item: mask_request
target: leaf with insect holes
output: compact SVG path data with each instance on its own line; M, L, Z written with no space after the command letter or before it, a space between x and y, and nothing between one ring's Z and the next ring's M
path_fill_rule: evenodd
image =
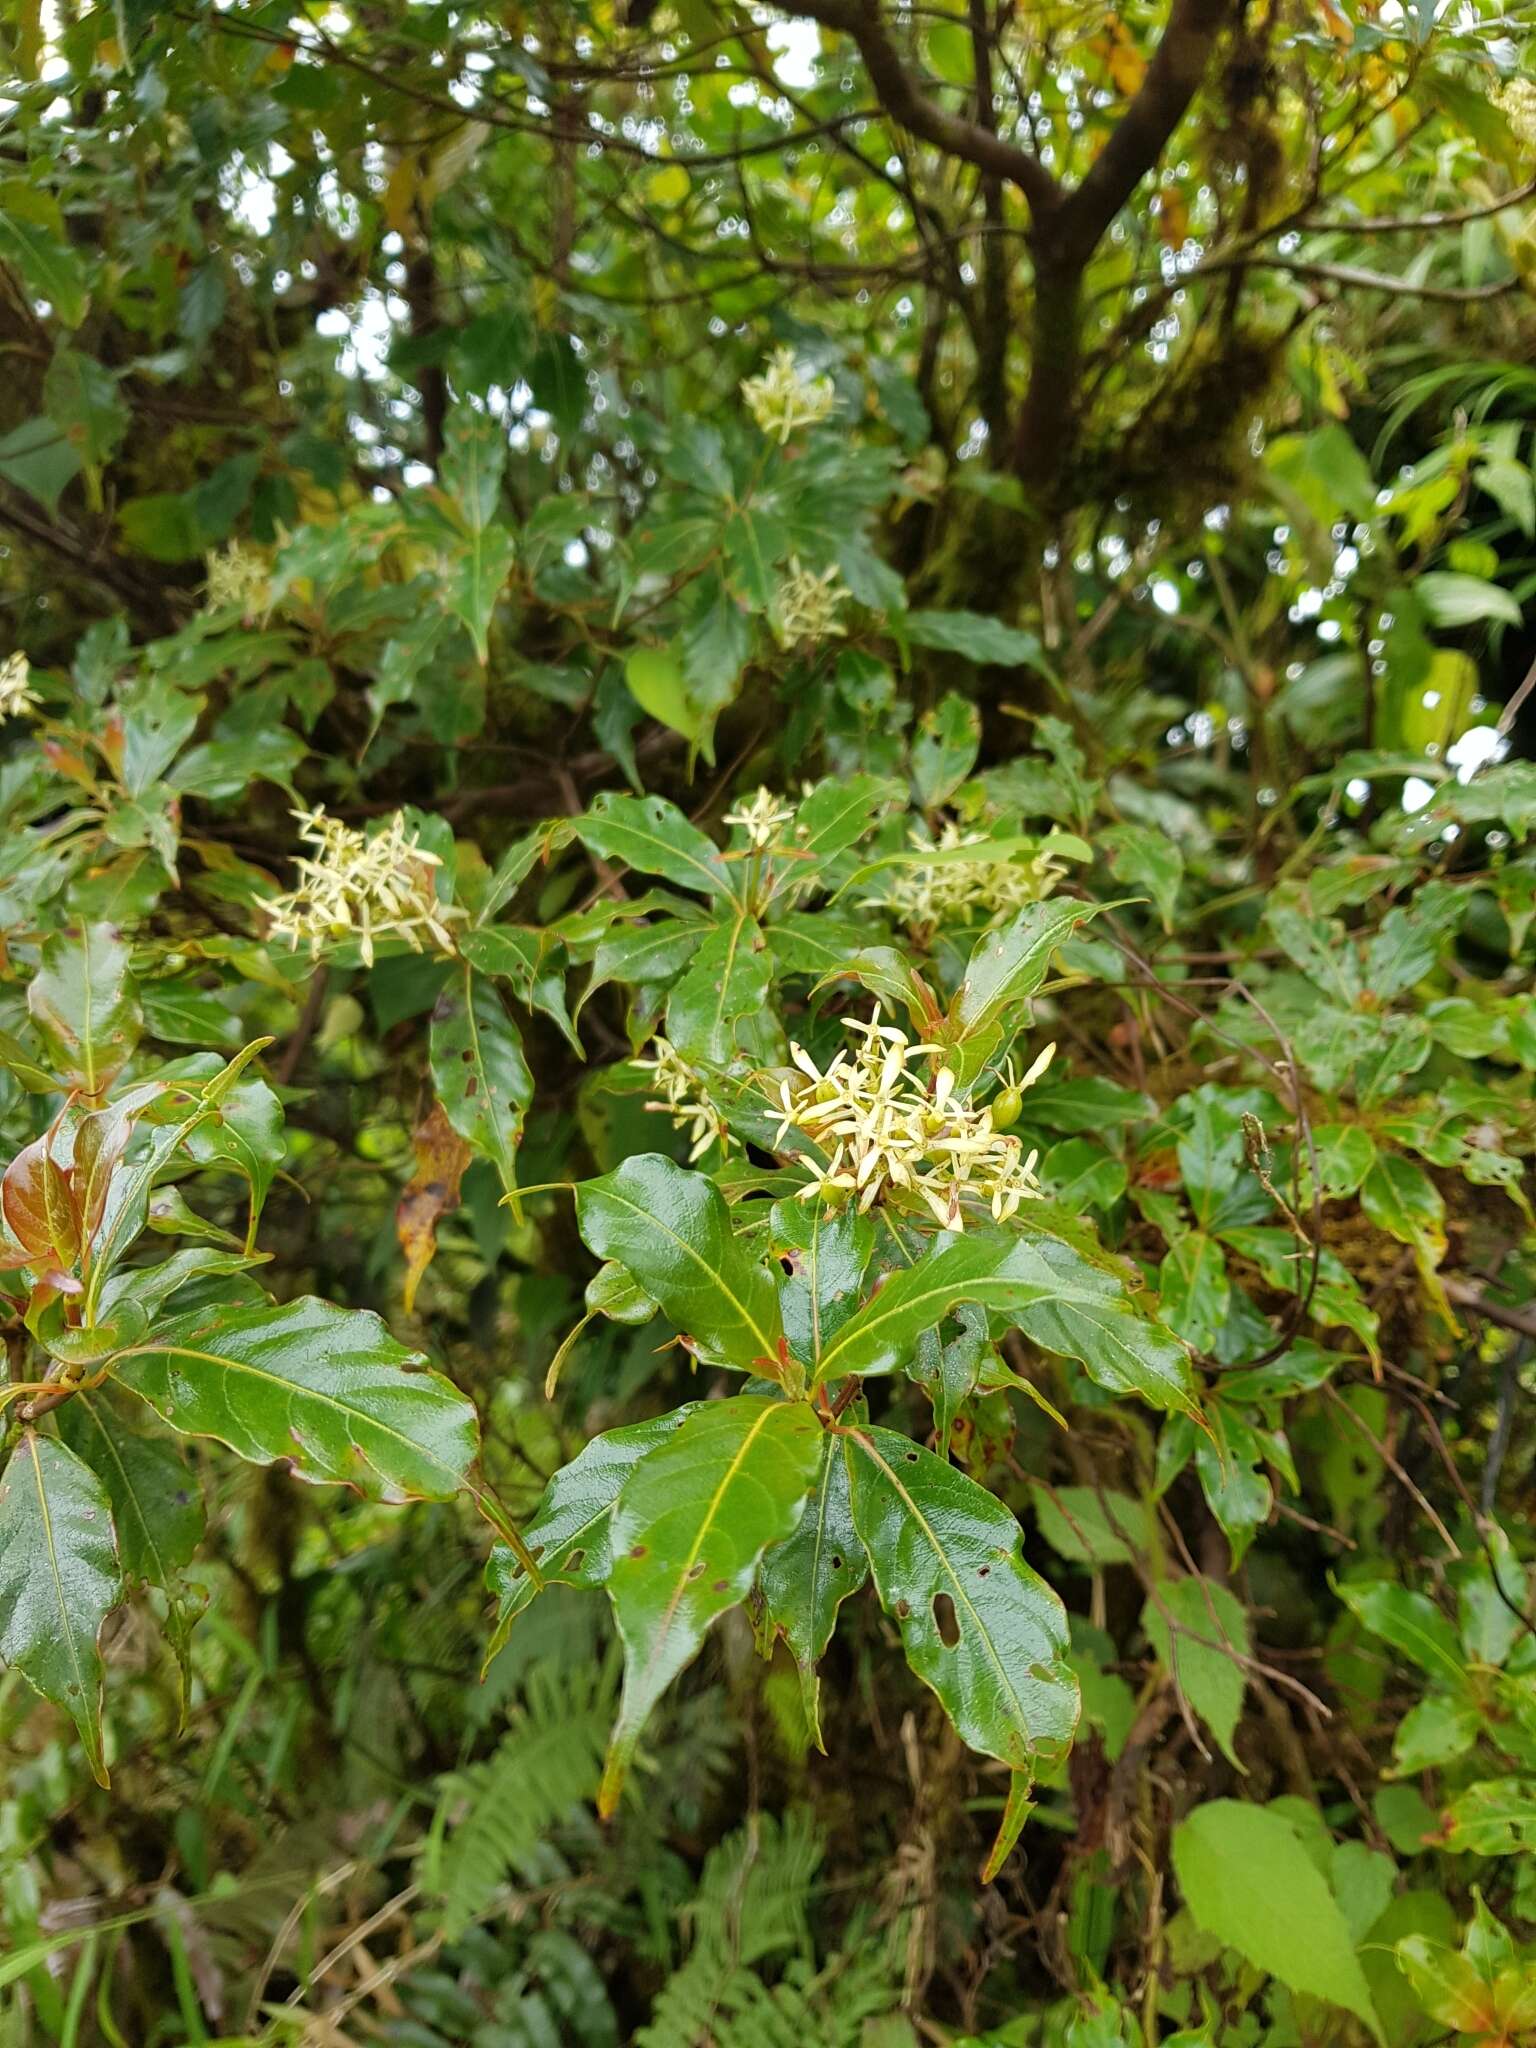
M700 1404L677 1431L635 1467L618 1497L610 1537L614 1560L607 1583L626 1657L624 1687L599 1798L599 1813L612 1814L643 1726L669 1682L692 1660L714 1620L746 1597L767 1546L790 1537L804 1512L819 1466L823 1428L809 1405L744 1395Z
M681 1428L699 1404L692 1402L661 1416L607 1431L591 1439L570 1463L553 1475L535 1513L522 1532L525 1545L538 1562L541 1579L593 1590L605 1585L612 1565L611 1520L621 1487L637 1464ZM486 1654L489 1659L503 1644L514 1620L534 1598L539 1588L508 1545L495 1545L486 1564L486 1585L499 1600L494 1635Z
M1038 1763L1061 1757L1071 1740L1079 1712L1078 1686L1065 1660L1069 1639L1066 1612L1055 1592L1023 1561L1020 1524L1000 1501L949 1463L889 1429L859 1426L845 1433L854 1524L865 1546L881 1604L898 1623L909 1665L938 1696L966 1744L1011 1766L1016 1788L988 1869L996 1868L1022 1818L1022 1795Z
M97 1641L106 1618L123 1594L109 1498L96 1473L62 1442L26 1431L0 1477L0 1661L20 1670L42 1696L65 1708L76 1722L93 1776L106 1784L101 1728L102 1665Z
M765 1265L735 1237L725 1199L707 1175L687 1171L660 1154L642 1154L627 1159L612 1173L577 1186L577 1225L587 1246L600 1258L617 1261L674 1322L702 1359L746 1371L777 1372L781 1364L782 1324L774 1280Z
M439 1101L451 1128L493 1164L507 1193L516 1188L516 1158L533 1086L518 1031L492 984L466 966L438 999L432 1014L428 1056Z
M868 1557L853 1522L848 1467L840 1438L825 1432L810 1501L793 1534L767 1551L760 1576L768 1624L782 1633L799 1669L808 1726L817 1747L823 1749L819 1711L819 1682L814 1671L830 1640L841 1603L864 1585L868 1576Z
M216 1438L253 1463L287 1460L300 1479L350 1485L370 1499L395 1502L416 1498L445 1499L457 1492L478 1446L474 1407L441 1374L411 1370L421 1357L397 1342L377 1316L306 1297L284 1304L213 1305L161 1324L143 1347L119 1359L113 1376L183 1434Z
M654 874L694 892L733 898L736 890L730 872L714 844L673 805L658 797L640 798L606 791L575 824L576 833L591 852L602 858L620 861L644 873Z

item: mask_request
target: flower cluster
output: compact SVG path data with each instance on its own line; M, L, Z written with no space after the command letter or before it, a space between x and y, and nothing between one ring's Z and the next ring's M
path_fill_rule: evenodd
M246 618L265 612L270 604L270 583L267 563L259 553L234 543L221 553L210 553L205 558L206 575L205 594L209 610L236 609Z
M437 901L434 872L441 864L439 857L423 848L399 812L371 836L317 810L297 813L301 836L315 848L315 855L297 860L298 887L267 905L272 937L286 938L295 949L306 944L313 958L329 943L356 937L365 964L372 966L376 939L401 937L415 952L424 950L423 933L443 951L454 949L450 922L467 914L456 906Z
M793 347L783 345L774 351L760 375L746 379L740 384L741 395L758 426L767 435L785 444L799 427L819 424L831 414L836 402L834 386L829 378L809 376L798 364Z
M795 806L787 804L764 786L760 786L752 798L724 814L723 822L728 826L739 827L745 831L749 845L755 851L765 851L774 844L782 828L795 819Z
M1043 848L1032 857L1007 860L951 859L894 870L879 901L916 934L940 927L974 922L978 916L988 922L1011 915L1028 904L1050 895L1065 867L1049 850ZM936 843L920 829L908 834L914 851L951 853L963 847L994 844L985 833L963 833L954 822L945 824Z
M772 610L772 626L782 647L802 639L817 640L845 635L846 629L838 620L837 613L848 595L835 564L819 575L804 568L797 557L791 557L789 568L776 590Z
M1526 77L1514 77L1496 88L1492 96L1496 105L1504 115L1516 139L1527 148L1536 148L1536 82Z
M701 1077L678 1052L669 1040L659 1035L653 1039L653 1058L636 1058L631 1064L651 1074L662 1099L646 1102L646 1108L669 1115L675 1128L687 1131L690 1140L689 1163L698 1160L713 1142L719 1142L723 1153L730 1145L724 1118L708 1096Z
M0 719L19 716L35 707L39 699L30 687L30 665L24 653L16 650L0 664Z
M779 1101L782 1117L776 1140L780 1145L793 1127L827 1151L826 1164L805 1161L813 1175L803 1198L834 1192L839 1200L854 1195L862 1212L897 1190L918 1195L944 1230L964 1229L966 1197L985 1203L995 1221L1007 1221L1024 1200L1041 1195L1035 1150L1024 1156L1021 1140L995 1128L991 1106L977 1106L959 1091L954 1069L941 1063L926 1079L911 1063L939 1058L940 1047L912 1043L900 1028L882 1022L878 1004L869 1022L848 1021L847 1028L864 1040L856 1050L841 1049L824 1073L798 1044L791 1053L804 1080L781 1083ZM1053 1043L1035 1061L1017 1087L1026 1089L1043 1075L1055 1051Z

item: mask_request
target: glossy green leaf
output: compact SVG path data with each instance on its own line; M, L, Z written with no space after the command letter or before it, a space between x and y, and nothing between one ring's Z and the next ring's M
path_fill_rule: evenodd
M577 1187L577 1226L594 1254L618 1262L663 1309L703 1360L752 1372L776 1374L782 1369L782 1326L774 1281L763 1263L733 1235L730 1210L708 1176L685 1170L660 1154L629 1157L612 1173Z
M593 1590L605 1585L612 1565L611 1520L621 1487L639 1462L679 1430L699 1404L690 1403L659 1417L607 1431L590 1439L574 1459L554 1474L532 1519L523 1526L523 1540L546 1584L556 1582ZM498 1599L495 1632L486 1653L489 1660L504 1643L515 1619L534 1598L538 1588L508 1544L495 1545L486 1564L486 1587Z
M97 924L74 933L55 933L44 942L40 966L28 989L28 1008L60 1070L88 1095L99 1095L128 1060L140 1036L141 1016L126 949L110 926Z
M1033 1304L1049 1300L1055 1292L1054 1276L1031 1246L1000 1233L972 1232L938 1241L935 1248L913 1265L895 1272L841 1329L823 1351L817 1370L818 1383L852 1374L867 1376L897 1372L911 1361L919 1335L932 1328L962 1301L973 1301L1000 1313L1016 1313Z
M938 1036L946 1046L990 1048L1012 1008L1036 992L1045 980L1053 953L1071 934L1105 907L1072 900L1052 900L1027 905L1012 921L978 940ZM979 1060L967 1066L967 1075L979 1067Z
M1379 2040L1381 2029L1340 1908L1289 1819L1271 1809L1220 1799L1199 1806L1173 1830L1173 1868L1186 1904L1199 1927L1293 1990L1323 1998L1357 2015Z
M101 1724L102 1665L97 1642L106 1617L123 1593L109 1498L97 1474L63 1443L29 1430L22 1434L0 1476L0 1660L20 1670L41 1695L68 1710L78 1727L91 1771L105 1785Z
M493 985L466 965L439 997L432 1013L429 1058L437 1096L453 1129L494 1165L505 1190L516 1188L516 1159L533 1085L518 1032Z
M97 1475L109 1498L123 1577L129 1582L156 1586L167 1596L170 1637L185 1670L185 1650L196 1605L188 1599L181 1575L194 1556L204 1532L205 1516L201 1490L178 1447L169 1439L137 1430L123 1411L134 1404L111 1400L106 1389L76 1394L59 1412L59 1431L71 1448Z
M1155 1408L1181 1411L1195 1418L1201 1413L1188 1351L1168 1330L1131 1306L1117 1277L1094 1265L1060 1239L1039 1237L1031 1244L1054 1278L1052 1297L1019 1310L1015 1320L1028 1337L1045 1350L1079 1359L1095 1383L1115 1393L1135 1393Z
M676 1432L637 1465L623 1487L610 1525L613 1562L607 1584L626 1658L624 1687L599 1799L600 1813L613 1812L640 1734L663 1691L697 1653L712 1622L746 1597L766 1547L789 1538L803 1514L819 1467L823 1430L810 1406L745 1395L701 1404Z
M574 826L577 834L590 851L606 859L618 860L642 872L655 874L693 892L732 898L736 893L731 873L712 842L662 797L638 798L606 791Z
M1012 1514L985 1489L937 1456L889 1429L861 1426L845 1433L854 1523L866 1548L882 1606L897 1621L911 1668L935 1691L966 1744L1031 1777L1038 1762L1061 1756L1070 1741L1078 1714L1078 1689L1064 1658L1069 1643L1066 1613L1054 1591L1022 1560L1022 1531Z
M695 1065L726 1067L738 1050L738 1027L744 1018L761 1016L768 1004L772 964L761 929L753 918L741 914L726 917L703 937L687 970L672 990L666 1013L666 1035L683 1059Z
M1163 1318L1178 1337L1201 1353L1212 1352L1229 1313L1231 1290L1221 1247L1214 1239L1196 1230L1181 1237L1164 1257L1159 1274L1159 1292Z
M345 1483L371 1499L448 1498L459 1489L478 1447L473 1406L440 1374L415 1370L422 1357L396 1341L377 1316L306 1297L281 1305L212 1306L163 1323L143 1349L119 1359L113 1376L183 1434L214 1437L253 1463L288 1460L297 1476L310 1481Z
M811 1365L857 1309L866 1272L875 1249L876 1229L874 1219L848 1204L834 1210L821 1201L807 1202L797 1198L775 1203L770 1220L770 1240L775 1257L790 1259L794 1269L777 1280L784 1330L792 1354Z
M853 1519L848 1466L841 1440L830 1431L824 1433L810 1501L793 1534L767 1551L760 1574L767 1621L782 1633L799 1670L808 1725L818 1748L824 1748L819 1715L819 1683L814 1670L831 1638L841 1603L866 1583L869 1561Z

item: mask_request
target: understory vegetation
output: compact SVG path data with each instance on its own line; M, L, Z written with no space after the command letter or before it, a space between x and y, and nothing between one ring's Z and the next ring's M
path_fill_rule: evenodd
M511 0L507 3L0 6L0 1580L0 2048L1433 2048L1536 2040L1536 715L1535 44L1520 10L1371 0L931 0Z

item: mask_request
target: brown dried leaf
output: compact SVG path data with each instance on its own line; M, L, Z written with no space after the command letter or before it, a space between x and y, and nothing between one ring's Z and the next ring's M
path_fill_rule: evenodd
M430 1112L413 1133L417 1169L396 1206L397 1236L406 1258L404 1306L410 1313L420 1280L435 1254L437 1225L442 1217L458 1207L461 1178L474 1156L473 1150L451 1127L440 1103L434 1102Z

